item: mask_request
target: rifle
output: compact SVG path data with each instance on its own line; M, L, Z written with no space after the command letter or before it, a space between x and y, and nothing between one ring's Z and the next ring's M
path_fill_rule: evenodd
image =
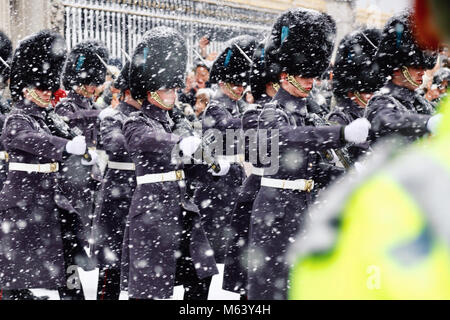
M78 127L72 128L68 125L69 119L65 117L58 115L53 109L47 112L47 116L50 121L53 124L52 129L54 135L70 140L78 136L84 135L83 133ZM92 157L87 151L83 156L84 159L89 162L92 161Z
M323 154L324 158L330 163L336 164L336 162L340 163L347 171L352 167L354 163L351 158L346 147L338 149L332 149L326 150ZM309 119L314 125L318 127L323 126L332 126L332 124L325 119L314 113L309 113ZM337 161L335 160L337 156Z

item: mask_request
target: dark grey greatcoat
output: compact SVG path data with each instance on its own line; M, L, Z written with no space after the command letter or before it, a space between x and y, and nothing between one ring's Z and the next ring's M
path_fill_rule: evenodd
M174 285L206 278L218 273L213 255L212 249L205 235L197 206L187 198L185 191L185 183L175 181L138 185L132 200L129 216L129 228L128 239L124 239L124 243L129 243L128 264L128 285L129 297L137 299L148 299L153 298L163 299L170 298L173 294ZM132 114L124 124L123 131L126 140L128 151L136 167L136 177L182 169L182 164L172 163L172 151L179 141L180 137L171 133L173 123L165 111L145 101L141 111ZM128 258L124 254L123 259Z
M136 184L136 171L120 170L112 169L107 167L100 191L98 205L95 212L94 231L95 244L94 249L99 267L110 267L120 269L125 226ZM126 141L122 131L124 122L130 114L137 111L136 108L122 101L116 109L117 113L113 116L107 117L101 121L100 134L104 150L106 151L110 161L124 163L131 163L133 162L126 148Z
M371 123L371 132L370 139L372 144L380 138L395 134L405 137L409 141L413 141L429 132L427 128L427 123L433 111L432 105L416 92L389 82L370 100L365 112L365 116Z
M81 163L82 156L72 155L65 160L61 171L62 181L61 186L62 190L73 206L81 215L84 231L84 237L87 241L91 231L91 221L94 211L94 203L95 197L94 193L98 186L100 177L97 175L94 180L94 170L95 166L83 166ZM97 118L100 112L92 100L81 96L71 90L66 98L61 101L55 108L56 113L68 120L68 124L74 133L85 136L88 147L96 147L98 143L97 139L99 127Z
M204 171L197 182L195 194L195 203L199 206L203 221L205 230L214 250L214 253L217 263L224 263L226 249L228 238L232 212L237 200L239 190L242 185L245 178L245 173L242 165L233 163L227 175L220 177L216 177L206 171L209 169L205 166ZM219 90L204 112L202 122L202 130L205 132L210 129L215 129L221 132L223 136L224 146L224 154L226 151L226 130L229 129L241 130L241 122L238 103L232 100L223 94ZM237 150L233 153L236 154Z
M228 242L225 260L223 285L223 289L229 291L244 294L247 290L248 256L248 248L250 221L253 204L261 185L261 176L251 174L245 180L240 190L232 215L230 227L231 232L231 236ZM257 130L258 124L258 119L265 101L269 103L270 99L266 99L256 102L260 107L255 108L245 111L242 117L242 128L244 132L251 130ZM251 162L250 152L257 155L257 149L251 149L255 146L248 141L245 143L245 158L247 162ZM261 168L260 162L251 164L257 168Z
M65 264L63 252L62 227L60 223L60 208L70 213L74 210L63 196L58 188L58 173L32 173L16 171L10 171L6 182L0 194L0 258L0 288L9 289L43 288L54 290L65 285ZM43 164L63 161L63 157L68 140L52 135L46 124L46 111L32 103L18 102L6 120L1 139L10 157L10 162L34 164Z
M349 124L353 121L360 118L364 117L365 108L363 108L358 105L349 98L345 97L343 98L339 98L337 107L328 115L328 120L331 124L344 125L344 126ZM366 154L369 150L369 142L362 143L364 144L351 145L347 148L349 156L351 157L353 161L357 161L360 157Z
M249 271L248 277L249 287L249 300L269 300L286 299L289 267L285 259L286 250L301 226L306 210L314 198L313 193L302 191L283 189L261 186L253 205L250 232ZM342 132L342 127L317 127L305 126L307 113L306 108L306 99L295 98L281 88L272 102L266 105L259 118L258 129L279 129L279 169L274 175L264 175L268 178L287 180L312 179L318 184L322 183L320 179L328 180L328 177L323 177L324 172L319 167L320 156L318 152L326 149L342 147L345 143Z
M8 113L10 112L10 107L9 102L0 95L0 134L2 129ZM3 186L3 184L7 177L8 168L6 159L0 159L0 190ZM4 148L0 142L0 151L4 151Z

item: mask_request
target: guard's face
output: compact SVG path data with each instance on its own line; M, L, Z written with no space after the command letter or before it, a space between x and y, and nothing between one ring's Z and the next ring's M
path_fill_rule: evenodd
M245 89L242 85L234 84L229 83L229 86L226 86L226 84L222 83L220 85L222 89L223 92L231 99L235 101L237 101L241 99L243 95Z
M171 110L173 107L175 103L177 97L176 90L178 90L174 88L172 89L163 89L156 91L160 98L164 104L164 105L161 104L152 98L151 97L150 92L149 95L149 101L154 105L162 109L167 110Z
M425 73L425 69L421 68L408 67L408 70L411 76L411 77L414 81L415 82L421 85L423 84L423 77Z
M25 97L26 99L31 101L40 107L46 108L50 105L52 96L52 91L48 90L40 90L36 88L35 87L34 91L40 99L34 99L29 93L30 90L26 89L25 90Z
M301 98L306 98L313 87L313 86L315 79L313 78L304 78L299 76L295 76L296 81L304 88L306 92L301 91L288 81L288 76L286 73L282 73L280 77L280 81L281 85L283 88L285 90L293 96Z
M360 100L355 97L357 96L352 95L351 99L357 104L362 108L366 108L367 104L374 94L375 93L360 93L360 97L361 97L363 101L360 101Z

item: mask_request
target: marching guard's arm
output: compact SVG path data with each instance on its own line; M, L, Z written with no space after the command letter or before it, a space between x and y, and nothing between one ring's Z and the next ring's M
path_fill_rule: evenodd
M16 149L38 156L53 160L62 161L65 153L65 148L69 140L42 132L37 131L25 117L18 115L9 116L6 121L2 136L2 140L4 145L7 150L12 149Z
M101 110L94 109L90 110L75 110L75 109L71 107L70 103L66 102L62 102L55 107L55 112L59 115L68 119L69 123L84 120L93 120L97 119L98 115L100 114Z
M126 145L126 140L124 135L122 131L123 122L115 117L107 117L100 123L100 134L103 147L104 150L111 154L123 154L127 152Z
M123 131L128 151L137 150L161 154L170 154L175 146L180 140L179 136L160 130L151 127L140 118L132 116L124 124Z
M405 136L420 137L428 133L427 124L431 116L427 115L417 114L411 112L400 110L389 98L380 97L379 98L373 99L367 108L366 113L366 118L371 122L371 130L378 136L384 136L393 133L398 133Z
M344 137L344 126L329 126L325 127L303 126L294 128L286 124L277 114L276 110L272 109L267 109L262 112L259 121L259 134L261 133L261 129L268 129L267 135L273 134L272 129L279 130L279 141L281 144L286 146L319 151L340 148L347 144Z
M202 122L203 126L203 131L210 129L215 129L219 130L225 134L227 129L234 129L236 130L241 129L242 123L240 118L234 117L230 118L224 110L219 106L215 104L211 104L205 111Z

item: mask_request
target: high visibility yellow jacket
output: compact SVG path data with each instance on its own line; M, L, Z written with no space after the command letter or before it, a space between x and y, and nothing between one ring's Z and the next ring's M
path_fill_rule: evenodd
M443 117L437 136L421 141L393 159L370 176L340 199L340 206L326 210L318 210L312 213L311 222L305 234L297 240L296 248L290 251L294 257L290 278L290 286L289 299L450 299L450 101L448 97L441 105ZM334 214L329 214L330 210L335 210Z

